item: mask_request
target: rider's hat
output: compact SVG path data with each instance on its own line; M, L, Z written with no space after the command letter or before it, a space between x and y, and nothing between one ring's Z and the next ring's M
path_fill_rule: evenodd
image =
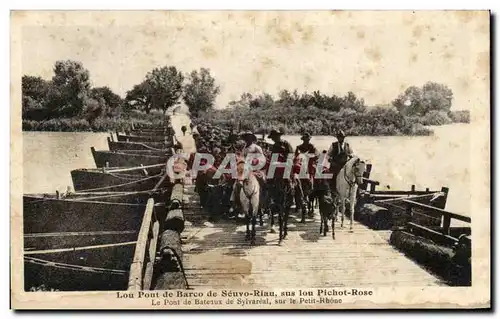
M336 136L337 138L341 137L345 137L346 136L343 130L339 129L340 130L337 130Z
M257 137L253 132L249 131L244 131L246 132L241 133L241 138L245 139L245 140L249 139L255 141L257 141Z
M268 138L271 138L275 136L279 136L283 135L283 131L284 130L280 129L273 128L270 132L268 136Z
M301 138L303 140L307 140L305 139L309 140L311 139L311 135L310 134L306 132L306 133L303 134Z

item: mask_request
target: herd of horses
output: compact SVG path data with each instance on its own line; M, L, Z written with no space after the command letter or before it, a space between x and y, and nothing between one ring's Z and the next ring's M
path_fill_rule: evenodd
M353 156L345 164L335 178L335 184L331 179L317 178L316 171L319 170L323 173L329 173L327 165L318 164L317 157L309 160L308 178L301 178L296 170L292 170L289 176L279 175L266 180L266 171L251 172L242 179L237 179L223 175L219 179L214 178L216 167L197 173L195 185L200 198L200 202L204 209L213 217L229 214L231 206L230 197L235 183L239 184L236 199L238 209L237 213L244 214L246 222L246 240L250 240L251 246L255 244L257 218L263 227L263 216L267 214L270 220L271 231L274 231L275 215L278 219L279 235L278 245L287 237L289 215L294 202L297 211L301 211L301 223L305 222L306 214L313 218L315 207L319 207L321 219L319 232L325 236L329 231L328 223L331 219L332 236L335 240L335 223L339 214L341 221L340 227L344 227L344 219L346 208L349 209L350 227L352 232L354 211L358 187L363 183L363 175L366 169L366 164L360 158ZM294 168L302 162L305 154L298 154L294 160ZM238 163L238 170L242 169L242 163Z

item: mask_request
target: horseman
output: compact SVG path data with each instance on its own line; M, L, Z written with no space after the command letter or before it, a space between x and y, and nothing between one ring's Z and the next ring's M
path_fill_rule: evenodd
M318 152L315 146L310 141L312 136L308 133L304 133L301 138L304 142L302 144L298 145L295 151L295 155L296 161L300 161L299 165L294 172L295 173L299 174L301 165L303 165L302 158L299 158L300 154L305 154L310 158L307 162L308 168L307 167L308 175L308 179L299 179L295 191L295 200L296 204L300 204L302 211L302 217L301 222L305 222L305 213L308 212L309 217L313 218L313 204L310 199L310 195L312 194L313 184L313 180L315 169L315 164L318 157Z
M309 133L306 133L302 135L301 139L303 143L297 146L295 153L296 156L301 153L306 154L316 155L317 157L318 153L316 148L311 142L310 144L311 136Z
M245 157L249 154L262 154L263 156L263 151L261 147L257 144L256 145L257 139L256 135L249 131L248 131L241 134L241 138L245 141L245 146L243 150L243 156Z
M336 178L338 174L342 168L353 155L353 151L349 144L345 140L345 134L342 130L338 130L336 136L337 142L332 143L327 153L329 159L330 165L330 172L333 174L331 186L332 192L335 192L336 186Z
M280 154L286 159L288 155L293 153L293 149L291 145L288 141L282 139L283 132L282 130L272 129L269 135L268 136L274 143L271 147L271 153L274 154Z
M283 162L286 162L289 154L293 154L293 149L291 145L288 141L282 139L283 131L280 129L272 129L268 137L275 143L271 147L270 151L272 156L274 154L279 154ZM289 207L293 206L293 192L294 184L292 178L283 178L284 184L289 186L289 188L292 192L291 196L288 197L290 201L286 204ZM276 182L278 178L272 177L270 182L275 187L270 187L275 191Z
M243 173L241 170L241 164L245 162L247 155L252 154L260 154L264 156L262 148L256 144L257 138L255 134L250 131L246 131L240 135L242 140L246 143L243 149L243 158L238 161L239 168L238 175L238 180L243 179ZM231 211L240 209L236 203L236 196L240 189L240 183L234 183L233 188L230 201L232 209ZM264 184L264 175L260 172L256 172L256 176L262 187Z

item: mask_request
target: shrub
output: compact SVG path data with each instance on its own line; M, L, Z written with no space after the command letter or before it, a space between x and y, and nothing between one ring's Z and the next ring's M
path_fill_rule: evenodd
M446 112L433 110L425 114L421 119L421 124L426 125L442 125L449 124L453 121L449 118Z
M198 117L192 119L195 124L206 123L242 131L251 130L258 134L269 132L274 127L283 128L287 134L300 134L306 131L314 135L333 135L338 128L344 130L346 134L353 136L360 135L431 135L432 131L422 126L418 118L406 118L393 107L376 107L360 112L345 108L337 112L333 112L312 106L299 107L276 106L271 108L243 109L226 109L200 113Z
M459 110L457 111L452 111L448 112L448 115L452 122L455 123L470 123L470 111L468 110Z

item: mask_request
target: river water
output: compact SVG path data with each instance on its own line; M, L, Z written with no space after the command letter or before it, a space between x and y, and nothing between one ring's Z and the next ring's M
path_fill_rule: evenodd
M470 126L466 124L454 124L432 128L435 132L434 136L424 137L391 136L385 137L347 137L346 141L350 144L356 155L373 165L371 179L380 181L382 187L389 186L391 190L409 189L413 183L419 190L428 187L433 190L439 190L443 185L450 188L446 209L458 213L470 215L470 178L469 174L470 136ZM57 190L64 191L68 186L72 186L70 171L79 168L91 168L96 167L89 147L93 146L98 150L108 150L106 138L110 134L104 133L33 132L23 132L23 193L36 193L41 192L52 193ZM311 141L320 150L327 149L336 138L327 136L314 136ZM299 136L284 136L294 147L301 142Z

